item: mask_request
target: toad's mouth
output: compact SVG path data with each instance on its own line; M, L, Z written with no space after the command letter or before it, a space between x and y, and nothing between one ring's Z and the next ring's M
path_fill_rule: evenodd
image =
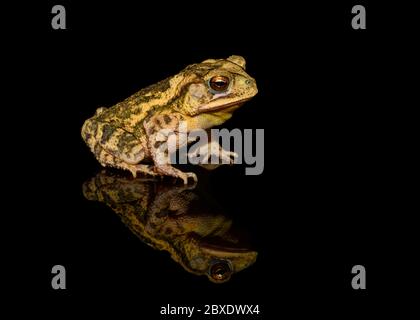
M247 98L246 98L235 101L228 103L220 105L213 106L208 104L206 105L200 106L198 109L200 113L213 112L227 109L233 106L240 106L251 99L251 97ZM214 102L218 101L216 100L212 101Z
M218 255L229 254L239 254L255 252L252 249L239 243L234 243L218 238L211 238L213 239L200 240L200 246L203 251L214 254L217 253Z

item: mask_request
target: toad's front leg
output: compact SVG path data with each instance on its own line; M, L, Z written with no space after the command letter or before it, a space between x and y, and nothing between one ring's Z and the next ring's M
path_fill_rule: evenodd
M150 153L153 159L155 171L159 174L179 178L183 180L184 184L188 184L188 179L192 178L194 182L197 182L197 177L195 173L191 172L184 172L176 168L171 165L168 144L169 136L172 134L176 134L178 139L176 148L178 148L182 145L187 143L187 134L181 134L177 131L178 129L179 120L176 116L162 115L153 117L150 121L144 123L145 130L148 137L148 145Z
M197 146L194 150L189 153L189 157L196 157L198 160L198 164L205 165L209 164L216 165L227 164L231 164L236 163L238 158L238 154L232 151L228 151L222 148L217 141L210 141L207 143L202 145Z

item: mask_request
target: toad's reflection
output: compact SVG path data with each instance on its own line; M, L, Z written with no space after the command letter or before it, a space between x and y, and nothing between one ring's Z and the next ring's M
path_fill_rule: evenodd
M103 171L83 185L83 193L87 199L103 202L113 209L121 218L124 223L144 242L156 249L168 251L173 259L183 266L185 270L198 275L207 275L210 280L217 283L228 281L231 275L248 267L256 261L257 253L242 245L241 241L235 237L231 227L232 221L212 205L203 202L196 193L192 191L193 187L170 185L150 180L136 179L107 171Z

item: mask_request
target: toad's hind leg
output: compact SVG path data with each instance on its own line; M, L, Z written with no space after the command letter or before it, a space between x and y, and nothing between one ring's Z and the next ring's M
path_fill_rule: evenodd
M104 166L110 166L130 171L135 178L138 171L149 175L156 175L151 166L138 163L145 158L144 143L132 134L120 128L115 127L109 124L89 119L84 123L82 130L82 137L90 148L99 162Z
M154 171L152 165L142 164L138 163L136 164L128 163L120 158L114 156L101 147L96 147L95 155L98 160L102 166L107 167L105 166L110 166L121 169L130 171L133 177L137 177L137 173L141 173L152 176L158 175Z

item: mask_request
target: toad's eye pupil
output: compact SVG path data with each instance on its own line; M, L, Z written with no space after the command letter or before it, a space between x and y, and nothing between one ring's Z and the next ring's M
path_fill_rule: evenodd
M224 91L228 88L229 84L229 80L227 77L221 76L216 76L210 79L210 86L213 90L218 91Z

